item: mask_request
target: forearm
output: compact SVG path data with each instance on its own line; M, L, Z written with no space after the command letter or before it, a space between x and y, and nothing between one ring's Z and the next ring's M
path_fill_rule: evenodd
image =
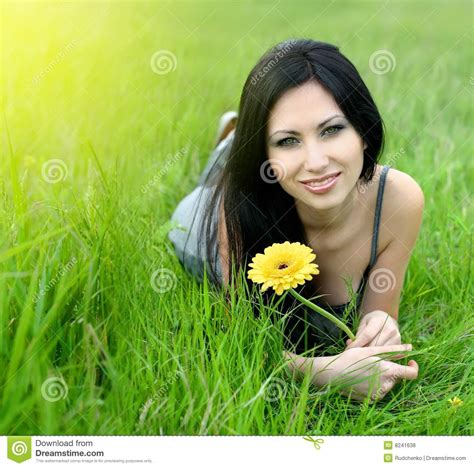
M326 385L331 379L331 363L335 360L336 356L306 357L286 351L283 351L283 356L286 362L286 366L292 376L301 381L304 377L305 373L309 372L311 375L311 380L314 385L320 387Z

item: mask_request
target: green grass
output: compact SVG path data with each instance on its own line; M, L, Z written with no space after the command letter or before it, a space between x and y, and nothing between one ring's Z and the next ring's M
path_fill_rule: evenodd
M470 42L469 3L363 2L317 4L285 2L183 3L9 3L3 4L2 69L2 134L0 226L0 434L194 434L472 435L472 198L472 95L474 88ZM378 104L389 133L382 161L412 175L424 189L426 204L422 230L407 273L400 308L400 326L404 342L412 342L420 368L419 380L398 385L378 404L356 403L334 392L322 394L307 381L293 382L282 369L280 334L266 313L256 320L241 288L236 291L230 307L220 292L198 283L182 269L166 236L174 207L195 185L213 145L218 118L223 111L236 108L247 73L264 50L281 39L303 36L334 43L355 63ZM369 69L369 56L380 48L392 51L397 63L393 72L378 76ZM172 51L177 60L175 71L161 76L150 68L151 55L161 49ZM173 289L159 294L150 284L154 271L169 268L176 279ZM43 164L52 159L61 159L68 176L56 184L42 175ZM465 402L457 411L446 401L456 395ZM56 377L59 395L44 393Z

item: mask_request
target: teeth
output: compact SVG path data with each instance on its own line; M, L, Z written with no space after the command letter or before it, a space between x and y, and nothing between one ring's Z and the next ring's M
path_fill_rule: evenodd
M312 182L305 184L312 187L318 187L326 185L328 183L333 180L336 176L333 176L328 178L323 181L319 182Z

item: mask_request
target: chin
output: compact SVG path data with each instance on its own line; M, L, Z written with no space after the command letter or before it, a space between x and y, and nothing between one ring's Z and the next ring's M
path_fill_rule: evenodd
M315 200L308 202L307 198L306 199L302 201L309 206L310 206L317 210L322 210L331 209L336 207L342 204L343 200L339 197L333 197L331 198L327 198L323 200Z

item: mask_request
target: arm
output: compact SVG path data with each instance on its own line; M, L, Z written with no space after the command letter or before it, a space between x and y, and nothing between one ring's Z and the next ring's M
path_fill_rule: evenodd
M392 182L389 195L386 201L387 215L383 220L381 227L387 230L393 236L388 245L379 255L375 264L370 271L369 280L361 307L362 319L354 342L347 340L348 348L360 346L376 346L401 343L401 339L398 327L399 304L405 276L410 259L421 227L424 204L424 195L418 184L409 175L396 171L398 175Z
M223 279L224 285L228 286L229 282L228 254L228 243L227 230L225 220L223 197L219 208L218 225L218 231L219 259L221 264L221 268Z
M305 357L286 351L282 351L283 356L286 361L286 367L292 377L300 381L303 379L305 372L310 372L312 375L312 383L321 388L329 382L328 368L330 363L334 358L333 356L323 356L314 358L310 357Z
M369 282L361 306L361 314L365 315L376 310L383 311L390 315L393 319L398 320L400 296L403 286L405 274L421 227L424 204L424 194L416 181L406 174L396 171L398 175L393 181L384 203L387 215L382 218L381 229L386 229L390 234L391 240L387 246L377 257L377 261L370 271Z
M288 352L283 352L287 367L291 375L301 381L306 373L310 373L311 382L318 387L324 387L328 385L340 391L343 395L350 396L357 400L363 401L368 397L373 401L383 398L393 387L401 379L414 380L418 377L418 364L413 360L409 360L407 367L390 361L405 357L404 352L412 349L411 344L358 348L347 350L335 356L328 356L312 358L307 358Z

